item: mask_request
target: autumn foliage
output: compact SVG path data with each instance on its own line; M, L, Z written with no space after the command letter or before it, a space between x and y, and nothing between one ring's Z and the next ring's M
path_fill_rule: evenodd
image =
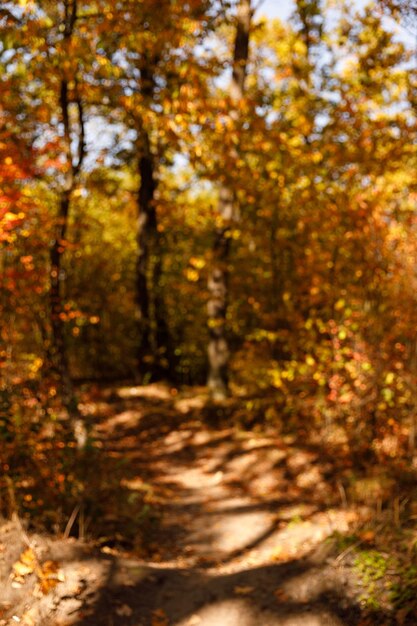
M168 379L174 385L201 385L207 381L207 344L220 327L226 348L224 390L241 400L243 410L280 429L298 429L307 436L320 431L359 455L371 451L379 462L413 463L415 439L417 364L416 74L406 37L400 35L401 11L387 3L357 10L342 3L330 12L318 0L296 1L290 22L250 15L247 57L236 56L236 25L241 3L78 0L4 2L0 10L1 105L0 110L0 244L1 248L0 427L3 501L10 504L9 474L16 467L18 493L27 509L42 507L41 484L59 493L60 505L69 512L84 488L78 472L86 472L80 447L92 445L80 405L79 384L89 381ZM212 297L213 267L221 274L224 300L220 313L207 317L206 306ZM36 488L21 477L29 470L42 478ZM245 68L237 93L229 76ZM225 192L233 212L221 204ZM54 468L43 465L50 453Z

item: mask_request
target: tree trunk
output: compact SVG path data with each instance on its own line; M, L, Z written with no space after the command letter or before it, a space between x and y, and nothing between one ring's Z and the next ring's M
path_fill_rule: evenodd
M50 349L53 365L59 374L68 377L68 368L64 337L64 326L62 316L63 309L62 302L63 297L62 288L63 283L62 260L65 249L65 239L67 234L71 197L77 182L77 178L82 166L85 155L85 130L83 106L75 88L75 98L71 101L68 83L73 82L77 85L76 76L69 77L63 74L60 85L59 102L61 113L61 120L64 132L64 139L67 171L59 194L58 209L56 221L55 233L50 252L50 285L49 289L52 339ZM77 17L77 0L65 0L64 7L64 18L63 23L65 48L68 48L72 38ZM78 116L78 144L75 155L71 146L75 129L71 121L70 112L71 103L76 104Z
M171 338L167 323L161 282L163 250L158 224L155 197L157 185L155 157L152 152L150 133L144 126L140 117L137 121L138 137L137 142L139 178L137 244L138 248L137 265L137 303L139 314L138 368L140 379L145 382L151 379L159 379L173 374L174 362ZM146 58L141 68L141 92L149 106L152 101L154 90L154 79L149 62Z
M140 133L139 181L138 204L138 216L137 239L138 251L136 272L137 288L137 303L140 321L138 353L138 369L142 380L155 374L155 347L152 336L151 302L152 290L150 264L157 237L157 227L156 212L154 204L154 196L156 188L153 159L150 148L150 141L148 135L142 127Z
M227 333L227 313L228 307L230 238L231 228L239 219L237 205L230 185L226 183L219 188L219 197L217 210L220 224L216 229L212 253L213 261L208 280L208 287L209 297L207 307L209 336L208 355L208 387L213 400L220 401L226 398L228 393L228 366L230 355L230 348ZM243 98L249 51L250 28L252 15L251 6L251 0L240 0L237 9L237 21L234 47L232 79L228 90L233 105ZM238 123L239 115L238 110L232 107L231 116Z
M60 394L64 405L68 412L75 438L80 448L84 447L86 440L86 430L77 413L77 403L69 371L65 339L63 296L64 275L62 267L63 254L65 250L65 241L67 233L71 199L85 155L85 131L83 107L81 100L76 93L75 99L71 102L69 90L69 78L64 74L61 79L59 99L64 136L67 167L63 184L59 192L58 209L54 237L50 251L50 268L49 299L51 326L51 337L48 351L49 361L56 376ZM73 34L77 16L77 0L66 0L64 6L64 40L69 44ZM76 105L78 114L78 140L77 153L73 155L72 144L73 134L75 130L72 125L70 114L70 107L72 102ZM72 77L73 81L76 86L76 77Z
M163 261L162 253L155 257L155 262L153 270L154 286L154 304L155 326L155 338L159 364L160 376L166 376L174 382L177 378L177 368L178 360L175 354L175 349L172 335L167 322L167 317L164 294L164 287L162 279L163 271L162 261ZM162 251L162 245L161 236L159 236L159 250Z
M63 308L62 301L62 284L63 280L62 263L62 258L67 227L70 202L70 190L62 190L60 198L55 233L50 252L50 286L49 290L51 329L50 359L52 366L59 378L67 377L68 368L64 336L64 329L62 317Z

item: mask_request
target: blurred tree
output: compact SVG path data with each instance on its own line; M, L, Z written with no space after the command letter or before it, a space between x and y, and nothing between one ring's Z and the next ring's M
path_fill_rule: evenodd
M231 185L227 172L235 165L231 162L223 163L223 173L219 173L220 181L213 251L212 266L209 271L208 284L209 296L207 306L209 335L208 356L209 365L208 378L208 386L213 399L222 400L228 395L228 365L230 354L229 341L227 335L227 317L229 294L229 264L230 247L232 232L239 220L239 210L236 191ZM251 4L250 0L239 0L236 9L236 30L232 62L232 76L229 88L229 110L228 114L233 123L239 123L241 103L243 99L249 54L249 44L252 14ZM237 161L239 141L238 136L232 153L233 159Z

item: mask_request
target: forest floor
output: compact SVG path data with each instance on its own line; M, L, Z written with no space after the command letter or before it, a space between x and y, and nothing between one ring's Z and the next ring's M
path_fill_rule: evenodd
M351 551L357 544L342 546L340 537L349 536L369 518L369 507L349 507L338 477L344 463L334 449L330 451L266 430L245 430L220 418L213 425L204 413L204 395L180 394L160 385L101 390L84 398L83 410L92 422L94 439L102 461L90 473L92 490L102 499L101 507L87 506L85 516L75 509L71 523L86 535L82 538L60 538L25 532L18 519L4 523L0 531L0 624L106 626L323 626L390 624L384 612L363 613L360 600L360 581L352 566ZM364 531L358 544L374 537ZM407 613L395 623L406 624Z

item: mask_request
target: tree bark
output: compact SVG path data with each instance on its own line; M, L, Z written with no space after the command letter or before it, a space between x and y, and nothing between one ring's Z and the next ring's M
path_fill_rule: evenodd
M62 256L63 252L68 220L70 201L70 190L63 190L59 201L58 214L54 237L50 252L50 287L49 291L51 326L51 337L50 356L52 365L59 377L66 377L68 369L64 337L64 330L62 316L63 309L62 300L62 284L63 280L62 267Z
M152 340L151 300L152 286L150 282L150 261L157 234L157 223L154 202L154 196L156 188L153 159L150 148L149 134L141 127L139 131L139 149L140 153L139 160L138 218L137 233L137 242L138 250L136 271L137 291L137 303L139 314L139 324L138 367L141 378L149 377L154 374L154 351L155 347Z
M60 86L59 103L64 134L64 138L67 166L62 186L59 192L58 208L54 236L50 251L50 266L49 299L51 326L51 337L48 353L50 364L57 378L59 389L64 405L68 412L78 445L81 449L86 441L86 431L77 413L77 403L70 375L65 342L65 332L63 316L63 290L65 278L62 266L63 255L65 247L70 209L71 197L77 182L77 178L82 166L85 154L85 133L84 114L82 102L78 95L71 101L69 90L69 78L63 73ZM64 42L69 44L73 34L77 16L77 0L66 0L64 6ZM70 110L71 104L75 104L78 114L77 126L78 130L78 144L76 154L74 154L71 145L74 129L71 121Z
M231 186L226 183L220 186L217 211L220 225L216 228L212 253L213 261L208 280L208 289L209 295L207 307L209 339L208 350L208 388L213 400L220 401L226 398L228 394L228 367L230 356L230 348L227 330L227 320L229 285L229 273L230 241L231 227L240 219L237 204ZM249 51L250 28L252 15L251 0L240 0L237 9L237 21L233 56L232 77L229 89L229 93L232 104L231 116L237 123L239 120L238 109L234 109L233 105L243 98Z
M138 169L139 177L137 243L138 250L137 263L137 303L139 314L138 368L140 379L145 382L151 379L159 379L167 376L172 377L175 369L171 338L166 318L162 285L161 286L163 251L161 235L158 229L158 221L155 203L155 196L157 189L156 162L152 150L150 132L145 127L140 117L137 121L137 135ZM140 69L141 75L141 91L148 106L151 104L154 92L154 79L149 61L145 59Z
M59 193L58 209L54 236L50 252L50 285L49 290L51 325L51 341L50 352L52 364L59 376L65 379L69 379L68 367L64 335L64 325L62 317L63 309L62 301L63 297L62 289L64 280L62 265L63 254L65 250L65 240L67 232L71 198L85 155L85 135L84 114L81 99L76 95L75 102L78 113L78 142L77 155L73 154L71 147L72 135L73 131L70 114L69 78L64 74L61 80L59 98L59 103L63 128L67 167L63 184ZM66 0L64 6L64 41L68 46L72 38L77 17L77 0Z

